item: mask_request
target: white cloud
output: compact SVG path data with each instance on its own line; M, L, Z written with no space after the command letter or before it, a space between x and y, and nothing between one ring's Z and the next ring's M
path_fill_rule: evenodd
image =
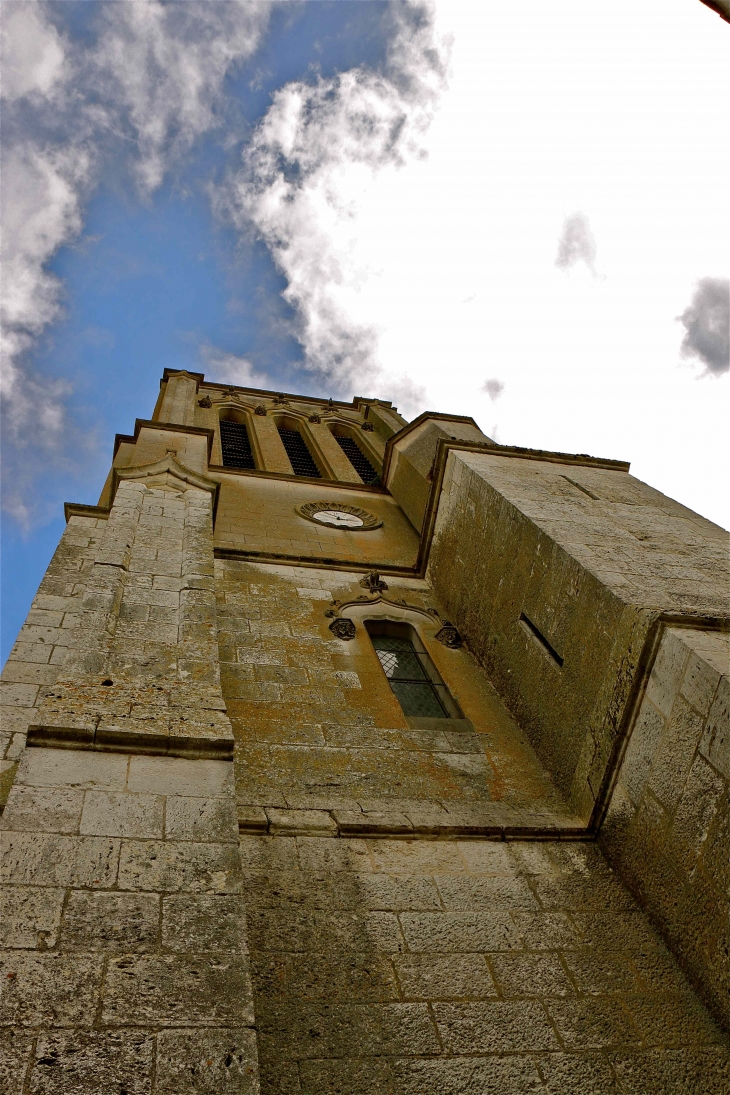
M26 451L20 460L6 459L7 480L18 482L28 444L58 450L79 444L67 423L66 399L71 389L67 382L37 376L28 361L39 336L62 314L63 284L47 268L53 256L82 232L84 206L107 155L125 153L141 193L148 197L171 167L203 133L219 123L224 79L232 67L250 57L259 44L271 9L268 3L169 4L147 1L99 4L97 36L90 44L61 35L52 20L53 10L45 3L2 3L4 128L5 140L2 174L2 293L0 304L3 331L1 377L6 437ZM25 512L12 488L6 487L4 502L18 516Z
M245 387L254 387L272 390L272 381L265 373L257 372L251 362L244 356L236 355L222 350L208 343L203 343L199 349L207 379L214 382L219 381Z
M705 365L705 375L719 376L730 370L730 279L706 277L698 281L690 304L678 318L686 330L680 349L683 357L694 357Z
M504 443L630 458L638 475L716 519L730 519L722 500L726 496L725 407L685 369L676 368L680 337L675 318L687 305L695 279L726 266L723 232L730 181L727 143L717 139L726 128L727 68L722 25L699 4L666 0L659 22L651 0L618 0L609 6L528 0L519 5L474 4L472 0L443 0L435 6L437 26L395 35L392 51L411 81L405 86L391 75L357 69L311 86L295 82L279 90L235 181L236 220L243 233L250 218L287 280L284 296L296 308L307 367L339 383L344 394L388 394L404 377L426 391L429 407L492 421ZM593 253L583 237L578 266L569 279L556 264L556 230L567 210L590 210L592 232L600 242L602 277L581 276ZM447 84L430 58L440 34L454 36ZM484 376L500 376L506 387L497 405L482 388ZM426 409L423 397L405 413Z
M393 33L387 65L382 73L362 67L314 83L294 82L279 90L243 156L243 166L218 197L218 211L227 211L244 233L251 220L289 282L283 296L296 309L306 365L340 390L382 386L379 363L379 324L376 316L358 320L358 295L381 270L377 256L362 250L362 202L381 176L391 176L424 155L422 143L443 87L446 46L435 37L429 9L421 3L395 6ZM398 389L399 397L413 412L425 398L424 386L397 369L388 379L388 392Z
M48 96L62 78L65 56L65 47L61 36L47 17L47 8L43 3L11 2L5 1L2 6L2 97L9 102L28 96Z
M230 69L248 59L258 46L267 23L271 5L265 2L164 3L151 0L143 2L101 4L103 22L98 46L89 59L95 85L110 108L121 133L130 138L135 148L134 171L142 194L149 195L160 185L170 163L188 151L199 135L222 123L216 108L220 106L223 81Z
M558 252L554 264L559 268L567 271L581 261L595 275L596 243L590 228L589 220L582 212L577 212L565 218L558 244Z

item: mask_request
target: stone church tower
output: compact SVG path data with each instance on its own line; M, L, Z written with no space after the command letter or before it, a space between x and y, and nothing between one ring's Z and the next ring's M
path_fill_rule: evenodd
M416 1095L727 1095L730 1090L730 767L727 538L722 530L634 478L620 461L499 446L466 417L428 413L408 425L388 402L358 397L350 403L221 386L192 373L166 371L153 417L116 439L113 466L97 506L67 504L67 527L3 675L3 892L0 979L0 1090L7 1095L254 1095Z

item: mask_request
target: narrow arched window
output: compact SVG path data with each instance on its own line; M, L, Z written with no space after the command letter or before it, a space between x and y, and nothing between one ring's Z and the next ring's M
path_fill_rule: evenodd
M256 469L255 461L246 424L242 422L228 419L220 419L220 431L223 466L251 469Z
M385 621L366 621L365 625L382 668L390 686L406 716L417 718L463 718L462 714L428 655L415 629L409 625Z
M278 432L283 444L295 475L317 478L321 478L321 474L304 439L298 430L281 426L277 426Z
M375 483L379 477L378 473L353 438L345 435L335 434L335 439L345 454L362 481L368 485Z

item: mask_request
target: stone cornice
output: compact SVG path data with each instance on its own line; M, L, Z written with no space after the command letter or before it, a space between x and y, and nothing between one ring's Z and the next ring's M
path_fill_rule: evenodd
M136 444L141 428L146 428L178 433L202 436L207 437L207 456L209 461L215 432L209 428L191 426L174 423L135 419L134 435L116 434L113 452L115 457L121 443Z
M113 468L111 497L109 507L91 506L68 502L63 505L67 523L71 516L79 516L108 518L120 481L151 478L163 475L169 476L185 484L208 492L212 495L213 515L214 520L220 486L218 482L208 478L178 462L172 455L170 454L159 460L145 465L137 465L125 468Z

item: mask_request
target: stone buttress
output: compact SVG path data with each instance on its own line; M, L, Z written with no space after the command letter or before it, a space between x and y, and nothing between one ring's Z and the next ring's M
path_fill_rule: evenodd
M15 664L42 670L34 679L51 685L39 706L26 712L28 739L2 819L3 856L1 997L3 1051L0 1087L12 1095L23 1091L27 1063L32 1061L31 1090L49 1092L257 1092L257 1065L233 782L232 735L220 689L212 582L212 504L216 486L167 458L121 479L107 521L73 517L17 648ZM16 699L37 699L37 685L20 684ZM46 650L66 655L44 662Z

